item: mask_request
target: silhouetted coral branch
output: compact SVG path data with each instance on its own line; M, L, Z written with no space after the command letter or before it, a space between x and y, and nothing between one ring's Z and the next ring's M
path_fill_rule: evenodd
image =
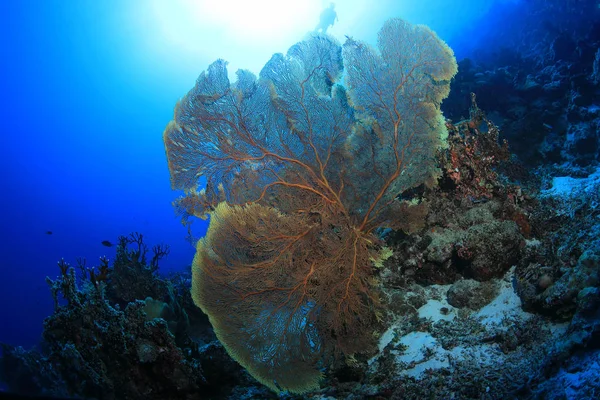
M151 269L155 271L158 269L158 264L159 260L165 257L170 253L170 249L168 245L157 245L153 246L153 256L151 260L150 265Z
M109 262L108 258L104 257L100 257L100 264L98 273L96 273L94 268L90 268L88 271L92 284L97 288L99 282L106 282L109 278L109 273L110 271L109 266Z

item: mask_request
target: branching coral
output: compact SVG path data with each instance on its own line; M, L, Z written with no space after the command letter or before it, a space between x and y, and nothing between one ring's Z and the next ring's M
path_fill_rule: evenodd
M196 303L208 314L217 335L230 354L257 379L276 391L283 389L301 393L319 386L319 361L329 354L348 354L371 349L379 304L371 259L377 259L378 240L373 233L375 228L414 226L410 207L398 200L398 194L424 183L432 183L437 174L434 155L444 143L446 132L439 105L449 92L449 82L458 69L452 51L431 30L396 19L388 21L379 32L378 52L366 44L349 38L342 47L330 36L314 35L290 48L287 55L275 54L262 70L258 79L248 71L237 71L237 81L230 85L224 60L216 61L200 76L194 88L178 103L173 121L165 128L164 139L173 188L187 191L174 205L184 218L212 216L207 236L199 241L193 265L192 293ZM345 66L347 88L338 83ZM206 179L206 188L198 192L201 180Z

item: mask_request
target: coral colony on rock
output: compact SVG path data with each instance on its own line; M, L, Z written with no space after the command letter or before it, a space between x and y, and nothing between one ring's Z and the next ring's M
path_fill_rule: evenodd
M167 245L148 247L142 234L134 233L115 241L116 258L91 268L80 258L74 267L60 260L57 279L47 279L56 309L44 322L43 343L38 351L2 344L0 379L7 391L25 395L104 399L508 399L591 399L600 397L600 29L598 19L574 13L564 2L535 1L515 7L537 41L524 40L523 26L513 26L509 37L518 45L457 62L452 49L429 28L394 17L379 30L377 48L349 37L341 44L329 34L314 32L282 54L274 54L257 76L246 70L237 70L237 81L230 82L225 60L214 61L177 105L163 136L172 188L185 192L173 205L186 226L198 218L210 220L207 234L196 242L191 271L159 275L159 263L169 252ZM576 22L589 17L588 27Z

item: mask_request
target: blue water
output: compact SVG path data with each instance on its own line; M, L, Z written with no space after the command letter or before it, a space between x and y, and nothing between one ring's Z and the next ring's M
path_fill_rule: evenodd
M52 300L44 278L58 275L57 261L62 258L74 264L76 257L84 257L94 266L100 256L114 257L115 248L104 247L100 242L136 231L141 232L149 245L161 243L171 246L171 255L160 264L163 272L188 268L194 252L171 206L177 194L171 191L161 134L172 114L176 101L192 87L198 74L218 56L231 61L232 69L247 66L256 73L274 51L284 51L302 36L293 32L281 45L281 34L274 32L272 44L268 39L247 45L241 36L237 38L243 46L236 45L236 38L214 27L204 31L188 18L180 23L181 32L165 31L179 28L177 23L165 27L157 24L156 11L170 7L175 19L186 13L183 2L92 0L70 1L39 0L31 1L1 2L0 7L2 122L1 193L0 288L0 341L30 347L39 342L43 318L52 313ZM341 40L347 34L373 43L381 23L390 16L400 16L414 23L427 24L449 43L459 58L468 54L478 39L468 34L475 29L494 28L496 6L516 3L473 0L454 1L434 0L416 2L387 0L381 2L339 1L336 7L340 21L330 31ZM311 30L317 21L321 5L316 3L314 17L305 21L305 31ZM207 227L196 221L194 229L199 236ZM180 43L187 31L195 35Z

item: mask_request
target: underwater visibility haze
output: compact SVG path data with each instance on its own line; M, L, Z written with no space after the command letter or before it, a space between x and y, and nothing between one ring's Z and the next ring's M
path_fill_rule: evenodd
M600 2L587 0L337 1L103 1L52 1L3 2L2 7L3 171L2 253L0 285L0 394L100 399L312 399L323 398L594 399L600 392L600 23Z

